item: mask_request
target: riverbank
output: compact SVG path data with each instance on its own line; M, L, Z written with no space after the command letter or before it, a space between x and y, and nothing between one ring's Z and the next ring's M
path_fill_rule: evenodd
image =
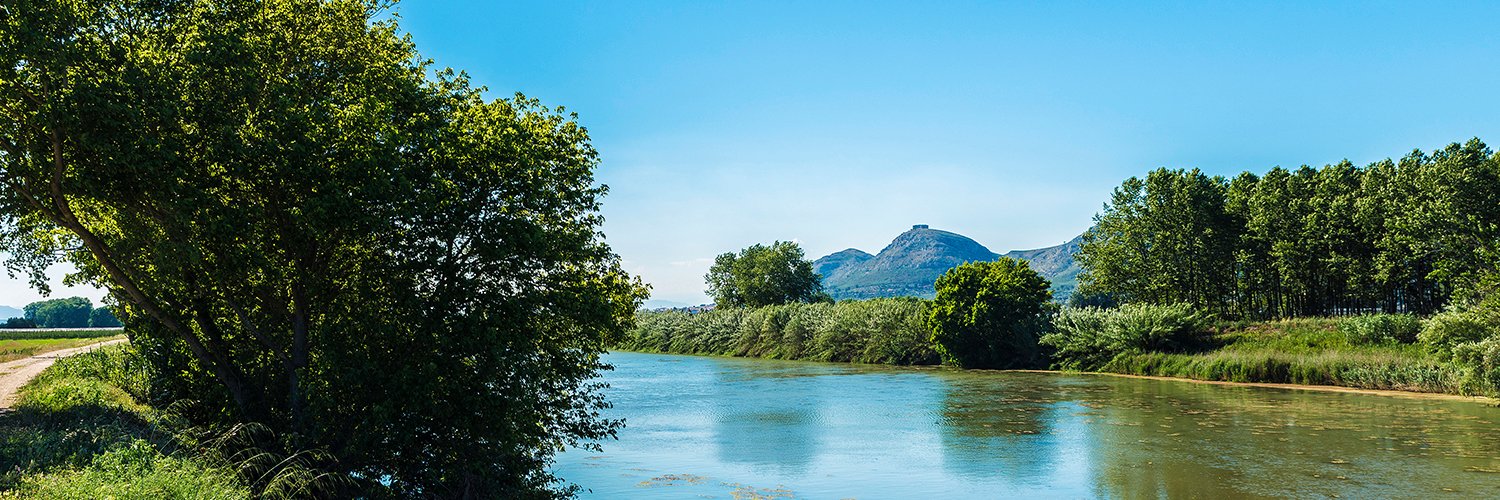
M57 360L22 388L13 408L0 414L0 498L206 498L225 499L250 498L249 490L240 483L233 469L194 452L178 438L182 431L169 415L142 402L151 384L143 360L126 345L113 345Z
M1464 367L1438 357L1429 346L1414 342L1361 342L1340 328L1349 318L1305 318L1259 322L1227 323L1205 326L1170 348L1135 348L1122 350L1093 361L1073 364L1063 363L1066 353L1053 353L1052 367L1071 373L1094 373L1311 390L1342 389L1388 393L1451 395L1459 399L1495 401L1474 396L1492 396ZM743 310L722 310L694 315L679 313L642 313L637 326L614 348L642 352L901 365L932 365L938 362L925 339L929 334L922 320L926 310L923 300L841 302L837 304L802 304ZM1090 326L1104 336L1102 324ZM1090 352L1110 352L1103 347Z
M1190 383L1229 387L1241 387L1316 392L1369 395L1442 401L1471 402L1500 407L1500 398L1485 396L1379 389L1366 389L1338 386L1259 382L1234 382L1214 380L1204 380L1181 377L1146 375L1138 375L1104 372L1090 372L1055 370L1001 370L1009 372L1078 375L1125 378L1143 380L1152 380Z
M1091 371L1130 375L1165 377L1203 381L1272 384L1315 387L1327 386L1369 390L1449 394L1463 396L1480 395L1469 383L1463 368L1440 359L1426 346L1414 343L1391 342L1368 344L1352 342L1340 328L1341 318L1305 318L1252 323L1220 327L1206 338L1207 348L1177 352L1122 352Z

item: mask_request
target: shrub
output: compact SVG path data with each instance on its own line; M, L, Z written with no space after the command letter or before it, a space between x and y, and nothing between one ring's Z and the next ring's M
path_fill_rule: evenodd
M929 331L926 326L928 302L913 298L892 298L834 303L797 303L756 308L726 308L692 315L676 311L638 312L636 326L613 344L614 348L636 351L766 357L770 358L908 365L936 364L939 358L929 342Z
M1094 307L1067 307L1062 309L1054 316L1051 331L1039 339L1039 343L1053 348L1053 365L1059 369L1072 370L1087 370L1096 368L1106 363L1119 352L1110 345L1106 331L1115 312Z
M1372 345L1415 342L1422 327L1421 321L1412 314L1368 314L1344 318L1339 321L1338 327L1351 345Z
M1495 334L1496 327L1494 318L1488 318L1476 311L1451 308L1426 320L1417 339L1442 359L1448 360L1454 358L1454 351L1457 346L1481 341Z
M1196 311L1190 304L1178 303L1167 305L1152 305L1142 304L1128 305L1117 309L1110 326L1110 333L1125 350L1168 352L1180 351L1193 346L1201 340L1204 332L1211 322L1209 317Z
M993 262L972 262L949 269L935 282L936 296L930 309L928 322L936 348L946 363L969 368L1014 368L1030 366L1037 361L1039 352L1037 340L1046 324L1043 318L1050 300L1049 283L1021 260L1002 258Z
M1500 393L1500 302L1493 297L1488 300L1469 304L1458 304L1426 321L1418 337L1421 342L1438 357L1452 362L1464 371L1463 388L1464 392L1491 394Z
M1052 331L1041 338L1040 343L1054 348L1053 363L1056 368L1072 370L1097 370L1121 353L1130 352L1177 352L1193 347L1200 342L1211 322L1210 318L1197 312L1188 304L1155 305L1143 304L1129 304L1119 308L1107 310L1089 307L1064 309L1053 318Z

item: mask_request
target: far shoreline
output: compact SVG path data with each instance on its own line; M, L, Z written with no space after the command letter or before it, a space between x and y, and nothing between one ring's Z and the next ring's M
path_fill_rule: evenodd
M1138 379L1185 382L1234 387L1245 387L1316 392L1371 395L1419 399L1472 402L1493 406L1500 406L1500 399L1484 396L1468 396L1456 394L1383 389L1371 389L1329 385L1315 385L1265 382L1244 382L1209 380L1179 377L1129 374L1105 372L1093 372L1029 369L1016 369L1012 370L984 370L1008 372L1106 376Z
M1104 376L1150 380L1183 382L1231 387L1241 387L1331 393L1354 394L1427 400L1467 402L1500 407L1500 398L1484 396L1469 396L1456 394L1385 389L1371 389L1340 386L1261 382L1240 382L1196 379L1192 378L1085 371L1072 371L1041 369L1005 369L959 368L941 365L900 365L877 363L864 363L799 359L766 358L762 357L640 351L610 347L606 352L622 352L644 354L752 360L778 362L788 362L904 369L919 371L942 370L946 371L976 373L1035 373L1039 374Z

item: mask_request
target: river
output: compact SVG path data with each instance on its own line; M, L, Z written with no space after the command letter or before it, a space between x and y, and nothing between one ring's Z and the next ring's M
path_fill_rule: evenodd
M627 420L617 440L604 441L602 454L573 449L559 455L553 473L584 488L583 498L802 498L806 499L1089 498L1424 497L1500 498L1500 408L1473 402L1226 386L1102 376L945 370L614 352L605 357L616 368L603 376L613 408L605 415Z

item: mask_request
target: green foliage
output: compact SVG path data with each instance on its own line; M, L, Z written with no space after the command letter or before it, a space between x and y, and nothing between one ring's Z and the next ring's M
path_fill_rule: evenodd
M1339 322L1339 328L1351 344L1414 343L1417 339L1418 334L1422 328L1421 320L1411 314L1368 314L1343 318Z
M913 297L830 303L790 304L757 308L721 309L695 314L674 311L637 313L636 326L616 343L616 347L633 351L763 357L767 358L906 365L936 364L939 359L930 342L926 321L929 304Z
M804 252L797 243L777 241L768 246L757 244L746 248L737 253L725 253L718 256L705 277L709 292L718 307L759 307L800 302L813 302L828 300L822 289L819 275L813 272L812 263L805 259Z
M94 309L90 315L89 326L96 328L110 328L121 327L122 324L108 307L100 307Z
M1002 258L993 262L973 262L954 267L939 277L935 284L936 296L930 309L928 322L935 346L945 363L971 368L1015 368L1032 366L1040 361L1037 340L1045 328L1045 314L1050 303L1049 283L1021 260Z
M29 304L24 307L26 318L34 322L39 328L86 328L90 326L90 319L94 309L88 299L80 297L57 299L36 302Z
M1500 296L1490 295L1487 300L1464 304L1456 304L1426 321L1418 338L1437 358L1449 361L1462 369L1464 374L1463 387L1466 393L1500 394Z
M4 328L11 329L27 329L36 328L37 326L34 321L23 317L19 317L15 318L9 318L6 320Z
M1185 352L1136 351L1120 353L1098 367L1100 371L1129 374L1191 378L1200 380L1342 386L1358 388L1450 393L1463 393L1463 370L1430 355L1420 346L1390 343L1375 345L1351 344L1339 327L1341 320L1329 318L1301 318L1286 320L1221 325L1222 331L1206 342L1214 349Z
M1084 234L1078 259L1085 270L1081 277L1082 286L1096 293L1108 293L1123 301L1162 304L1184 302L1206 309L1221 308L1233 282L1233 251L1238 232L1234 219L1225 209L1226 182L1220 177L1210 177L1195 169L1191 171L1158 169L1143 179L1131 177L1115 190L1104 212L1096 216L1096 225Z
M1500 334L1500 320L1475 311L1451 308L1426 320L1418 337L1421 343L1429 347L1435 354L1444 359L1453 359L1455 348L1461 345L1480 342L1490 337Z
M1456 293L1483 287L1483 279L1500 271L1500 176L1500 157L1477 139L1426 154L1418 150L1397 161L1385 160L1360 168L1347 161L1318 168L1272 169L1262 177L1246 172L1228 180L1192 171L1157 169L1143 179L1129 178L1118 188L1084 239L1078 258L1084 269L1079 288L1115 295L1121 301L1155 303L1188 302L1204 310L1250 318L1343 315L1372 311L1432 314Z
M1210 321L1189 304L1180 303L1162 306L1143 304L1129 304L1115 309L1083 308L1064 308L1053 318L1051 331L1040 339L1040 343L1053 348L1053 366L1069 370L1100 370L1121 353L1177 352L1197 347L1201 344Z
M87 0L20 4L0 22L0 251L10 269L26 272L41 289L49 265L62 258L80 270L71 280L106 285L120 304L115 310L160 376L152 385L151 403L173 404L195 424L220 428L258 421L279 437L273 452L288 456L310 448L330 453L318 466L361 483L336 495L529 497L560 493L548 466L556 449L611 436L618 423L599 416L606 404L594 381L605 341L624 332L644 291L601 240L599 207L606 188L594 182L598 155L575 116L522 96L490 101L460 73L432 68L377 1L333 0L153 2Z

